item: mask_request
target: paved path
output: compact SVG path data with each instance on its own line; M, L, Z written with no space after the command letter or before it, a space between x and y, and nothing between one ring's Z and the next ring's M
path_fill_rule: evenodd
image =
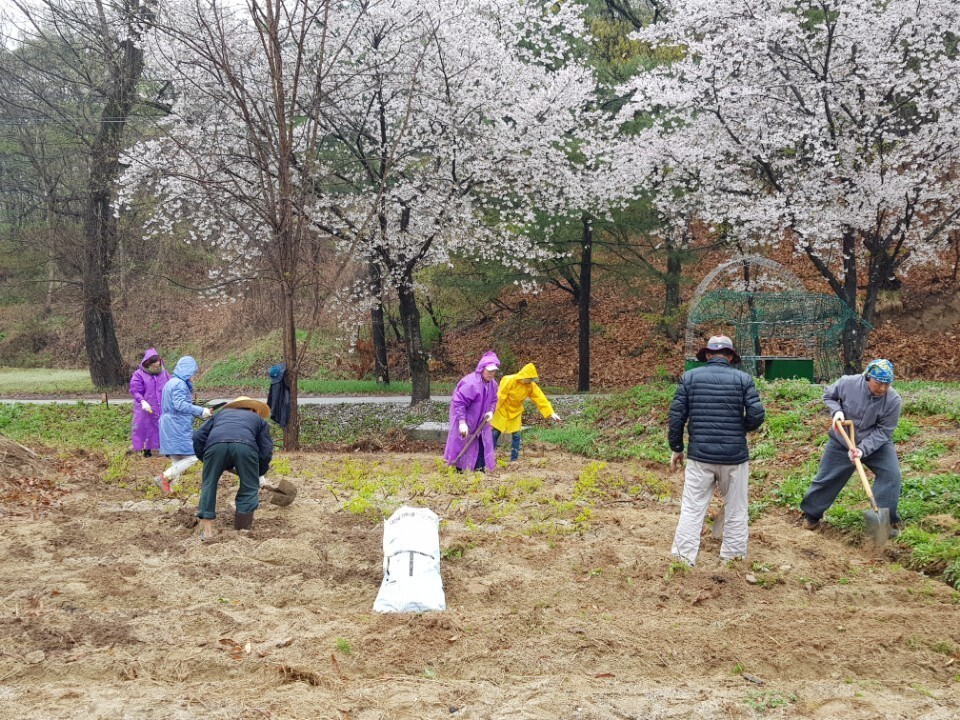
M302 397L298 398L298 406L312 405L369 404L410 404L411 396L344 396ZM0 404L28 404L41 405L64 404L100 404L104 401L100 398L62 398L20 399L0 398ZM549 396L555 400L565 400L586 397L582 395L566 394ZM132 404L132 398L109 398L109 404ZM431 401L438 403L450 403L451 396L431 396ZM210 404L226 402L234 398L215 398L206 402ZM267 398L258 398L265 403ZM590 395L590 397L597 397L600 395Z
M326 397L298 397L298 405L376 404L410 404L411 396L330 396ZM8 399L0 398L0 403L9 404L31 404L40 405L63 404L100 404L104 401L99 398L55 398L33 399ZM109 398L109 404L132 404L132 398ZM441 403L449 403L451 398L447 396L432 396L431 401ZM206 401L210 404L229 401L234 398L216 398ZM262 402L266 402L266 398L259 398Z

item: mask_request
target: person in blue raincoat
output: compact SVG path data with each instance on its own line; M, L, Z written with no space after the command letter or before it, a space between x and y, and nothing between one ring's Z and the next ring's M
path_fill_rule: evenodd
M212 413L211 409L193 405L193 387L191 381L198 371L198 364L192 356L183 356L177 361L172 377L164 386L161 399L160 434L160 452L175 462L154 480L164 493L171 492L171 483L175 481L190 467L198 461L193 449L193 421L195 417L209 418Z

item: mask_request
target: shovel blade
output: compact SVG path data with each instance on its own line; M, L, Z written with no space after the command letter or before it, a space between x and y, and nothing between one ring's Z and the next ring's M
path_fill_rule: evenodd
M883 547L886 543L890 536L891 532L890 512L888 508L879 508L877 511L873 510L868 510L864 511L864 519L866 527L866 535L873 543L877 547Z
M297 487L291 482L285 479L281 479L275 488L272 488L269 500L272 504L282 507L288 506L293 502L297 495Z

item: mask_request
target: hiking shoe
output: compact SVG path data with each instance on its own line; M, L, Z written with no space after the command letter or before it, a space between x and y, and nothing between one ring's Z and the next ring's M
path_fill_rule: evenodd
M899 537L902 531L902 525L899 523L895 523L890 526L889 534L889 538L893 539Z
M804 514L802 523L804 529L809 530L813 530L817 529L820 523L820 519L815 519L808 515Z
M161 475L154 479L155 484L157 485L164 494L170 494L172 491L170 482L165 476Z

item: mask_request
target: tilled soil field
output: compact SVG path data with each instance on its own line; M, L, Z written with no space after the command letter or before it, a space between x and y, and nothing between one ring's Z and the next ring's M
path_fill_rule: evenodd
M898 566L896 547L878 553L830 531L807 532L789 512L767 511L752 525L748 560L722 565L718 541L706 535L697 567L684 573L668 557L682 479L657 468L595 464L578 457L525 450L522 460L492 477L452 476L428 454L280 455L279 471L300 487L296 501L286 509L263 501L251 534L231 531L233 486L221 482L217 543L200 544L190 497L157 498L145 480L163 466L162 459L132 458L122 477L105 481L102 462L54 460L16 488L7 480L0 521L0 718L277 719L523 718L584 720L606 718L780 718L952 720L960 716L960 598L948 585ZM442 517L443 578L448 610L442 613L377 615L372 608L382 576L382 524L376 519L401 503L430 507Z

